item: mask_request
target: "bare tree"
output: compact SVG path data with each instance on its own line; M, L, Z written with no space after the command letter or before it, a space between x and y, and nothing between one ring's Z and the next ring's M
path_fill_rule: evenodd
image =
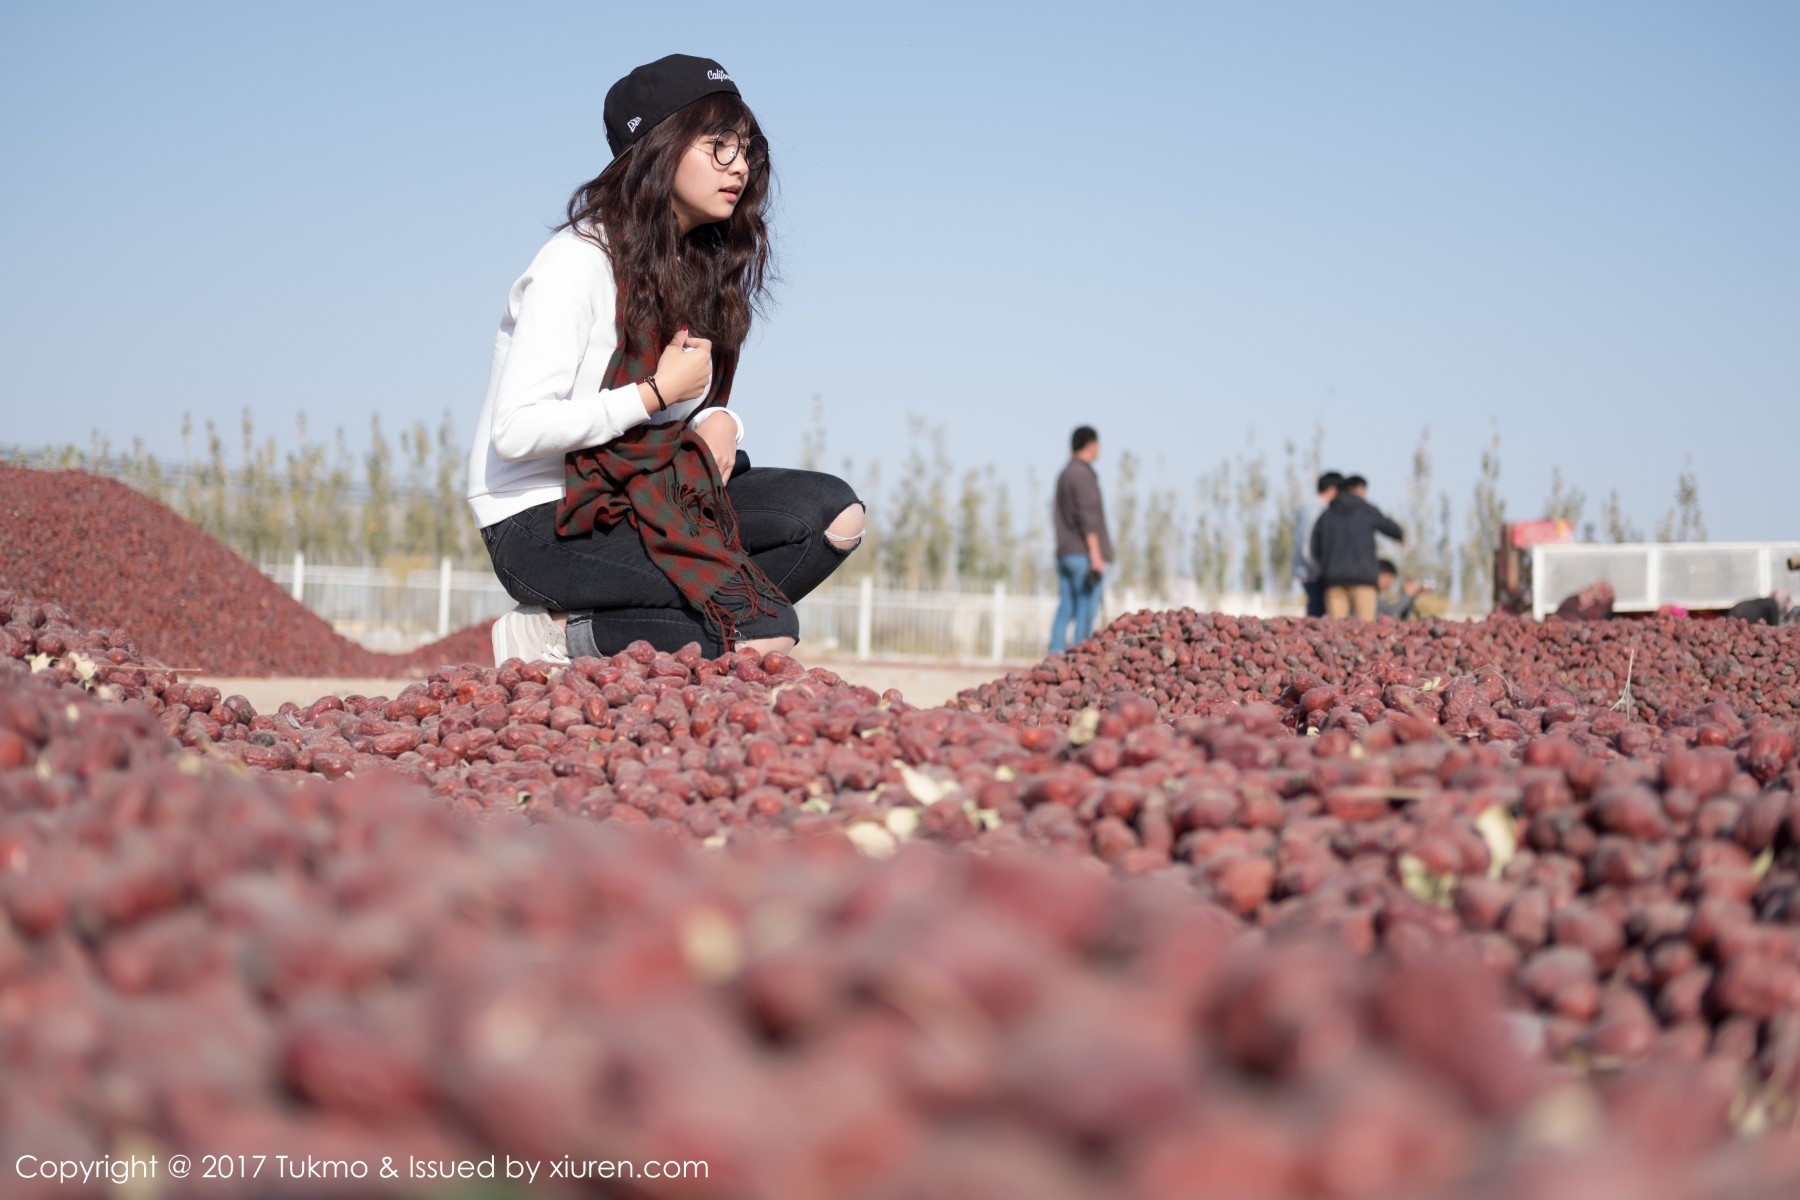
M438 523L433 550L436 557L448 556L463 563L486 562L485 552L480 548L476 525L466 500L467 461L453 413L447 408L439 425L435 489Z
M1143 563L1143 579L1145 588L1153 596L1166 598L1178 538L1176 493L1171 489L1158 486L1149 493L1144 524Z
M231 535L229 509L230 472L226 462L222 439L214 423L210 419L206 423L208 458L202 473L202 503L197 522L209 534L223 541L229 541Z
M800 457L800 469L812 471L821 470L826 456L826 430L824 419L822 395L814 393L810 413L810 427L802 433Z
M1461 596L1465 603L1479 603L1491 594L1494 554L1505 525L1504 500L1499 494L1500 438L1498 427L1491 428L1489 445L1482 453L1468 520L1468 538L1463 548L1460 574Z
M1559 466L1552 468L1551 491L1545 505L1545 517L1554 520L1566 520L1574 527L1579 527L1586 504L1586 497L1583 492L1566 485Z
M325 451L323 446L307 441L307 418L303 412L296 414L296 437L285 458L291 519L290 544L308 558L317 558L324 547L331 527L339 523L339 515L328 507L330 500L324 476Z
M200 477L194 461L192 446L192 439L195 429L191 412L183 411L181 427L183 479L178 508L181 513L190 520L195 520L200 507Z
M1128 449L1120 457L1113 487L1111 531L1117 560L1118 583L1121 587L1134 588L1142 585L1142 558L1140 545L1139 516L1140 501L1136 490L1141 463Z
M1021 591L1031 593L1039 591L1054 574L1045 569L1055 551L1049 534L1050 497L1045 493L1036 466L1027 466L1025 483L1026 511L1030 514L1023 536L1020 540L1014 576L1018 580Z
M1699 501L1697 479L1690 459L1686 463L1678 479L1675 495L1675 505L1659 523L1658 540L1664 542L1706 542L1707 535Z
M236 534L231 543L254 562L266 561L284 547L286 518L279 512L287 495L277 495L278 482L275 472L277 454L272 438L260 446L256 445L251 411L247 406L242 410L241 425L244 457L236 490L240 497Z
M357 533L357 519L353 511L351 497L354 474L354 460L344 428L340 425L334 430L334 448L331 469L326 478L325 493L329 499L327 511L342 516L329 524L322 548L334 562L361 556Z
M1230 513L1233 494L1231 464L1227 460L1201 475L1196 482L1196 508L1190 543L1190 570L1198 586L1215 594L1222 593L1229 587L1233 557L1233 539L1230 527Z
M1264 528L1265 518L1264 509L1269 493L1266 462L1262 454L1258 453L1253 457L1240 457L1236 501L1239 528L1243 539L1242 584L1246 591L1260 593L1264 591L1268 581ZM1254 446L1254 434L1252 430L1249 443Z
M1432 502L1432 463L1429 443L1430 429L1428 424L1423 428L1413 455L1407 490L1406 540L1403 545L1399 564L1403 578L1420 579L1432 576L1432 560L1438 538L1434 528L1434 506Z
M1455 556L1452 542L1453 517L1451 500L1447 491L1440 491L1439 496L1439 516L1436 524L1433 550L1423 577L1447 591L1452 588L1454 581Z
M1005 581L1011 587L1022 586L1014 567L1020 548L1014 525L1009 489L1004 482L997 481L993 467L985 468L985 477L994 494L994 509L990 558L993 578Z
M405 471L405 481L401 499L401 529L395 551L408 558L432 559L441 526L432 484L431 460L433 441L426 425L421 421L416 421L409 429L402 429L399 441L401 458Z
M155 455L149 452L141 437L134 437L131 457L126 468L126 481L134 488L153 500L166 505L172 504L176 498L171 495L169 484L162 465Z
M1299 515L1307 503L1308 487L1302 476L1296 443L1290 438L1284 444L1284 477L1283 488L1269 538L1269 562L1274 594L1285 594L1293 588L1296 526Z
M90 450L78 460L82 470L98 473L108 472L112 455L110 439L97 428L90 431Z
M368 561L379 564L385 560L392 546L392 514L393 492L392 452L381 428L379 413L371 416L370 448L364 456L366 497L359 525L361 549Z
M1642 532L1625 516L1617 489L1615 488L1610 493L1601 510L1601 522L1608 540L1615 544L1635 543L1643 540Z
M944 485L926 456L926 441L928 437L941 455L941 431L930 430L921 416L908 416L908 452L892 505L894 518L888 542L890 552L886 566L892 583L914 589L936 585L949 559L949 519L945 509Z
M971 467L964 472L958 506L958 521L954 562L954 577L960 584L971 585L986 582L990 574L989 567L991 550L988 523L985 517L986 498L991 489L992 468L988 467L985 487L982 471Z
M941 424L931 428L932 466L926 491L926 522L924 552L925 576L931 587L942 587L953 567L955 543L949 508L947 483L953 476L953 466L949 456L947 429Z

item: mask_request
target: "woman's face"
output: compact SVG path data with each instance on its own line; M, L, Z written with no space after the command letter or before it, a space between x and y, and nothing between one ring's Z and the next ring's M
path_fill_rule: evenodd
M727 166L719 166L715 148L722 138L728 146L733 140L733 134L708 134L695 141L682 156L677 165L672 191L672 207L684 235L700 225L730 220L747 184L749 175L748 154L740 151Z

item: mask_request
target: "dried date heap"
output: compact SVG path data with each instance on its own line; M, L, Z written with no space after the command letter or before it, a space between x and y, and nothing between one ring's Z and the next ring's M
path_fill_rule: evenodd
M1580 677L1582 640L1510 679L1483 658L1461 674L1418 658L1330 673L1290 663L1270 695L1172 719L1146 695L1112 695L1053 724L1011 725L982 712L914 709L780 656L629 653L567 666L446 667L390 697L327 699L266 714L144 662L122 634L76 629L52 606L0 602L0 1019L11 1073L0 1089L0 1139L110 1148L130 1129L188 1147L201 1127L341 1157L384 1144L433 1153L709 1158L715 1195L1561 1195L1789 1195L1800 1181L1792 1112L1800 1084L1800 776L1793 721L1703 695L1630 714ZM176 1036L209 1003L214 1050Z
M1657 1060L1585 1074L1528 1052L1501 1006L1498 980L1453 940L1372 955L1291 933L1250 936L1242 920L1170 879L1127 879L1015 846L980 856L917 844L872 861L839 836L739 837L714 853L556 810L473 820L398 778L293 779L180 747L139 704L107 702L16 661L0 667L0 1055L0 1140L6 1152L86 1160L127 1149L376 1160L383 1156L705 1160L710 1173L681 1195L782 1198L1313 1196L1571 1196L1787 1196L1800 1181L1800 1149L1786 1132L1736 1142L1729 1131L1740 1080L1723 1061ZM209 1180L206 1195L319 1194L320 1183L263 1178L250 1188ZM417 1194L417 1184L373 1180L349 1191Z
M488 659L487 622L403 656L371 652L345 638L237 554L171 510L113 479L72 471L41 471L0 464L0 590L24 594L66 610L83 626L118 625L130 630L145 653L175 667L216 675L407 677L442 663Z
M966 691L957 699L958 706L1016 724L1066 723L1075 713L1125 691L1147 696L1166 721L1193 714L1220 715L1239 702L1276 699L1300 678L1351 686L1380 672L1412 676L1409 687L1431 678L1497 674L1507 683L1506 704L1534 707L1538 696L1553 690L1567 700L1599 708L1626 699L1631 712L1653 723L1663 723L1714 701L1742 714L1800 718L1800 628L1759 626L1732 619L1651 618L1608 621L1529 621L1502 615L1479 621L1362 622L1240 617L1179 610L1124 614L1100 634L1033 667Z
M1499 974L1550 1054L1637 1058L1660 1046L1682 1055L1723 1054L1775 1081L1800 1070L1785 998L1800 1000L1800 956L1786 918L1800 877L1795 726L1760 716L1744 722L1717 701L1665 729L1576 702L1565 690L1511 698L1497 673L1419 683L1402 667L1342 689L1300 673L1275 704L1234 705L1227 716L1162 723L1148 700L1129 694L1067 728L1011 727L969 712L917 710L778 655L702 660L693 648L671 657L640 646L606 661L444 669L391 699L350 697L258 715L246 701L126 664L98 668L90 682L140 700L182 744L265 771L334 779L391 770L417 781L452 808L488 821L568 815L646 827L691 850L748 831L790 838L840 830L872 854L913 838L989 851L1022 843L1050 854L1097 858L1127 874L1171 873L1252 925L1322 931L1356 951L1467 939ZM75 657L45 666L73 682L89 671ZM51 648L77 639L50 626L35 636Z

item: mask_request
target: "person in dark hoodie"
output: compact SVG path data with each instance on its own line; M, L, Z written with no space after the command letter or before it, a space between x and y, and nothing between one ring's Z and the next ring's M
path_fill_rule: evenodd
M1353 615L1359 619L1372 620L1378 615L1378 584L1381 562L1374 539L1378 532L1401 542L1404 536L1401 527L1355 491L1351 480L1347 482L1313 526L1311 550L1325 588L1326 615L1335 619Z

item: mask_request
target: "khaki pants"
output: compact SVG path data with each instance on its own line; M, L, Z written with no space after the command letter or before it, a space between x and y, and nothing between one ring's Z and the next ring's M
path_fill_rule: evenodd
M1326 614L1329 618L1340 619L1353 615L1359 620L1374 620L1377 615L1377 588L1372 585L1328 585L1325 589Z

